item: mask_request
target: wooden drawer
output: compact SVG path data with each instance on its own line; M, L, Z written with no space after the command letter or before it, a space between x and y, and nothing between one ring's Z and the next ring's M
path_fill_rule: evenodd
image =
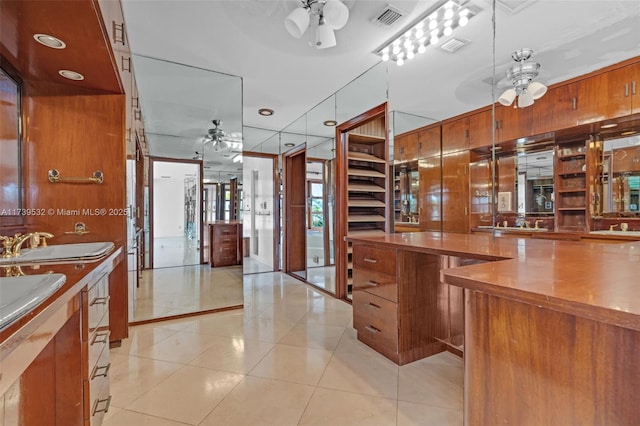
M88 347L88 364L90 369L95 365L99 358L103 350L108 347L109 343L109 338L110 332L108 328L108 323L105 324L106 321L104 321L89 338L87 343ZM104 319L108 318L105 315Z
M353 268L353 292L366 291L370 293L384 298L397 303L398 301L398 287L396 275L390 275L362 269L363 268Z
M354 268L359 268L396 276L396 250L374 247L368 245L358 244L353 244L353 262Z
M235 237L237 237L238 230L238 226L236 225L215 225L214 228L214 235L217 239L218 237L233 236L235 242Z
M101 353L95 364L89 366L89 373L88 380L85 380L84 385L86 394L85 399L85 419L90 420L90 425L98 425L102 423L102 419L108 408L110 401L110 396L109 375L110 369L109 350L107 346Z
M105 276L98 281L87 293L86 305L87 309L87 331L86 338L92 335L100 325L102 322L103 318L109 309L109 285L108 276Z
M358 332L358 339L385 355L393 359L397 360L398 354L398 321L397 304L364 291L353 292L353 305L354 327Z

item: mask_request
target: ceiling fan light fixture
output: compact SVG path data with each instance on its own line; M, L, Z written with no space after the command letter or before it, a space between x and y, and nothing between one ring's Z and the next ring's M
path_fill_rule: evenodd
M324 6L323 11L323 15L325 19L327 25L331 26L334 30L338 30L344 27L348 21L349 15L349 10L345 4L338 0L327 0Z
M499 98L498 101L501 104L505 106L510 106L513 102L514 101L517 94L515 90L515 89L510 88L510 89L505 90Z
M522 92L518 97L518 104L517 104L519 108L524 108L530 106L534 104L534 99L533 97L530 93L526 92Z
M323 17L321 17L319 24L316 30L316 49L323 49L333 47L336 45L336 40L334 30L331 26L326 23Z
M540 99L547 91L547 86L539 82L532 82L528 85L527 92L530 93L534 100Z
M310 17L308 9L300 7L293 10L285 19L285 27L291 36L298 39L302 37L302 36L309 26L310 22Z

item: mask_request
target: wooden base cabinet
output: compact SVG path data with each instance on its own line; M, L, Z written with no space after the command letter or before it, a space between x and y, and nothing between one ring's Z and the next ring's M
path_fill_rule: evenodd
M353 304L354 326L358 334L358 339L400 365L408 363L443 351L446 345L435 337L443 334L445 325L436 313L439 309L439 296L440 272L443 256L404 251L358 243L353 243Z
M230 266L241 264L242 260L242 227L241 223L215 223L209 225L210 229L210 263L211 267Z

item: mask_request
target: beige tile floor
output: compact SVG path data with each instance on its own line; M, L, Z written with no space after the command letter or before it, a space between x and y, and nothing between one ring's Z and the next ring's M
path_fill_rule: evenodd
M358 341L352 326L351 306L328 296L284 274L268 273L244 276L245 309L132 327L122 347L111 350L111 408L106 417L105 426L252 425L328 425L382 425L462 425L462 361L447 352L399 367Z

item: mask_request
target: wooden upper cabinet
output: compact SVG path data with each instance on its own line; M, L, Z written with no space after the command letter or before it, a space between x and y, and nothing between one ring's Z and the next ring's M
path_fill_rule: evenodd
M492 145L492 114L491 110L485 110L485 111L469 116L469 147L470 149L483 147Z
M514 107L515 103L511 106L507 107L501 105L497 105L495 110L496 118L495 127L496 125L496 142L504 142L531 135L532 133L533 111L532 107L522 108Z
M418 158L424 158L441 154L441 125L424 128L418 132Z
M532 108L533 119L532 126L532 134L541 134L558 130L577 126L579 123L579 107L582 103L579 99L579 95L580 83L572 83L550 89L542 98L536 100Z
M640 111L640 95L639 91L640 77L640 62L585 79L580 83L579 106L581 124L622 117Z
M399 162L403 162L415 160L418 156L418 132L412 132L399 135L395 138L394 145L394 160Z
M461 150L465 150L469 148L469 118L462 118L442 125L442 149L443 153L453 152Z

